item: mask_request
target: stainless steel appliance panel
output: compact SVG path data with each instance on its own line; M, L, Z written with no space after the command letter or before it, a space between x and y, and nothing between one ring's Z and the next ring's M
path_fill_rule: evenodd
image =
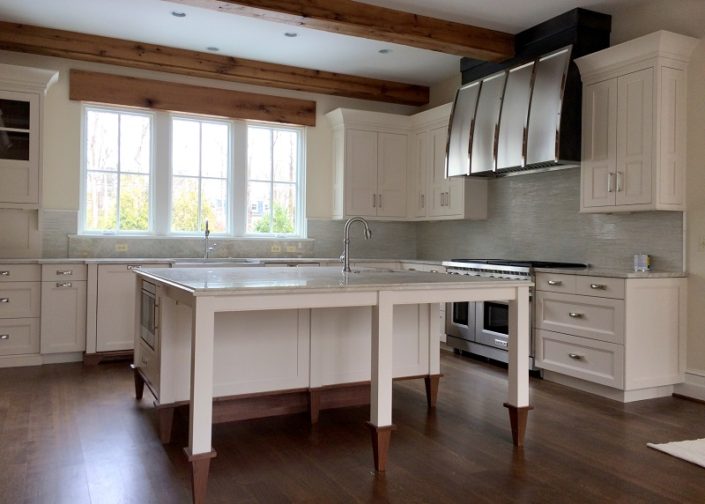
M477 101L481 84L479 80L462 87L457 92L449 126L449 134L446 155L446 177L469 175L470 171L470 161L471 139L475 116Z
M484 302L480 303L476 303L476 324L475 339L479 343L507 350L509 338L508 333L508 303L504 302ZM533 355L533 351L529 352Z
M472 139L472 151L470 169L472 174L491 172L495 169L496 161L496 145L499 125L499 119L507 72L504 71L483 79L480 95L478 100L474 131Z
M508 72L501 113L497 150L497 170L508 169L525 166L526 140L526 131L532 87L534 68L534 61L513 69Z
M156 350L157 338L157 318L156 289L155 285L143 279L142 284L140 304L140 338L151 348Z
M474 341L476 328L476 303L472 302L457 302L446 304L446 322L445 326L447 335L462 339L468 341Z

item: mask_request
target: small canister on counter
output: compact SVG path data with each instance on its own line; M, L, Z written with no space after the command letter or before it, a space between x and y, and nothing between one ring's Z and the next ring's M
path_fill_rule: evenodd
M639 254L635 254L633 258L633 264L635 272L647 272L651 270L651 257L647 254L641 253Z

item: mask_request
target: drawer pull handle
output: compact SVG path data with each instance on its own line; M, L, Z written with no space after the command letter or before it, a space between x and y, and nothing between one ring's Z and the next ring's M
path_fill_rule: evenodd
M11 275L10 271L0 271L0 276L7 277L9 277Z
M582 318L583 316L583 314L581 313L573 312L569 312L569 316L572 318Z
M70 282L57 282L56 285L57 288L68 288L72 287L72 283Z
M591 289L600 290L604 290L606 289L606 285L602 284L597 284L593 283L589 285Z
M561 286L563 282L559 280L548 280L547 283L551 286Z
M0 340L9 340L10 338L10 334L1 334L0 336Z
M508 342L500 339L494 339L494 343L497 345L504 347L508 347Z
M569 353L568 355L571 359L578 360L582 360L584 357L585 356L574 353Z
M129 270L139 270L141 267L141 265L128 265L127 268Z
M0 298L0 303L4 303L6 304L10 302L10 299L6 297L7 298Z
M63 276L69 276L73 274L73 271L71 270L57 270L56 273L56 275Z

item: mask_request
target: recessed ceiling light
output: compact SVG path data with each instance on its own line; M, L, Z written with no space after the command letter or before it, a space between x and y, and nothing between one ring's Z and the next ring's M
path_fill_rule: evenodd
M294 32L285 32L284 34L285 36L290 38L294 38L298 36L298 33Z
M392 52L392 50L390 49L384 48L386 49L381 49L377 52L380 54L388 54Z
M177 11L171 11L171 15L175 17L180 18L186 17L186 13L185 12Z
M213 52L218 52L220 49L217 47L213 46L210 46L206 47L207 50Z

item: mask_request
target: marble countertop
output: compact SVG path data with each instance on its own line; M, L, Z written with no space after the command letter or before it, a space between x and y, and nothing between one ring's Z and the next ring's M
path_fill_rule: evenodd
M445 289L466 288L471 285L477 288L503 286L532 285L528 280L489 279L477 277L455 276L427 272L363 269L344 274L339 267L334 267L306 268L273 267L269 268L200 268L144 269L137 271L138 275L156 280L182 289L197 295L223 295L250 294L254 291L281 294L299 292L303 289L319 292L349 290L370 290L383 289L387 290L420 289Z
M687 273L683 272L673 272L659 271L639 272L617 269L588 267L584 269L560 268L535 268L534 271L537 272L575 275L619 278L682 278L687 277Z

